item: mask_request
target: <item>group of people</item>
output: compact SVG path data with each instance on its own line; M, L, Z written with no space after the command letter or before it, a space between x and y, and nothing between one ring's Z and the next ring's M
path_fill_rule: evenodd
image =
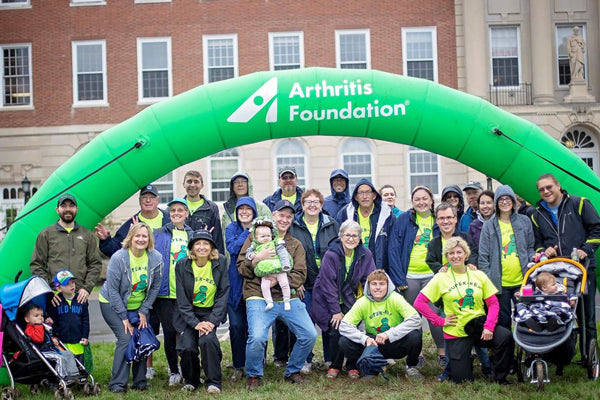
M361 377L357 363L366 348L376 346L385 359L406 358L406 377L422 379L420 369L423 365L421 317L427 318L438 355L439 380L473 381L471 354L473 347L481 361L483 373L498 383L505 384L515 356L511 327L515 297L530 262L541 253L548 257L569 256L575 247L580 260L588 259L588 290L584 302L588 338L596 338L594 306L595 280L595 251L600 244L600 217L587 199L568 194L551 174L542 175L536 183L541 198L535 207L526 205L506 184L491 192L475 181L443 188L440 205L434 205L434 192L422 184L411 189L411 208L403 213L395 206L396 190L387 184L378 191L369 180L359 180L350 194L350 180L345 170L331 171L329 197L315 189L301 190L294 167L283 167L278 174L279 188L261 202L254 199L250 175L239 171L230 178L230 194L221 219L217 205L202 195L203 181L200 172L188 171L184 178L185 197L170 200L167 211L159 210L158 190L150 184L140 190L140 211L112 234L100 224L94 229L102 252L110 258L105 282L99 294L101 313L117 338L109 391L126 392L131 372L133 390L145 390L154 373L151 359L126 363L125 350L135 327L151 326L157 335L162 325L165 353L170 371L168 385L195 392L203 382L209 394L222 391L221 350L216 334L217 327L228 319L233 367L232 381L247 377L247 389L254 390L262 384L269 327L273 327L274 363L284 367L284 380L302 384L311 370L318 325L321 334L328 379L337 379L344 367L350 380ZM31 271L51 282L57 271L66 270L73 272L77 301L85 304L100 274L101 262L94 234L76 223L77 201L69 193L58 198L58 222L40 232L31 261Z

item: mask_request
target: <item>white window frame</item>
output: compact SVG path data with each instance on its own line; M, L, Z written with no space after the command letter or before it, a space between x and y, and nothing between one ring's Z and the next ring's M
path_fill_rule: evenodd
M279 140L275 147L274 163L275 189L279 188L278 175L279 168L285 166L290 166L286 163L280 163L280 160L286 157L301 157L304 174L296 168L298 180L298 187L304 188L309 187L309 171L307 161L308 158L307 153L307 148L301 140L293 138ZM281 153L281 149L285 144L290 142L297 143L302 152L303 153L287 153L285 154ZM296 166L297 164L292 166Z
M433 82L438 82L438 63L437 40L437 28L434 26L426 26L422 27L414 27L402 28L401 32L402 46L403 75L408 77L408 65L409 61L430 61L430 59L408 59L408 41L407 34L412 33L429 33L431 36L432 52Z
M520 28L519 26L509 25L498 25L494 26L490 26L489 29L488 45L489 49L489 53L490 83L492 90L496 90L500 88L504 90L512 88L515 89L519 88L522 81L522 60L521 51ZM511 85L502 85L496 86L494 83L493 60L503 58L513 58L511 57L492 57L493 46L492 37L492 31L495 29L516 29L516 39L518 71L518 81L519 81L517 86Z
M104 0L70 0L70 6L72 7L87 6L101 6L106 5L106 1Z
M350 173L345 163L344 158L345 156L362 155L368 155L370 159L370 174L367 179L374 185L376 185L375 178L374 167L375 169L374 160L374 153L370 141L366 139L362 138L356 138L348 138L343 141L340 147L340 164L344 170L348 171L349 179L349 185L350 193L352 193L354 189L355 182L351 182L358 176ZM350 142L362 143L364 151L356 152L358 151L345 151L345 147L350 145Z
M33 78L32 55L32 47L31 43L19 43L17 44L4 44L0 45L0 60L1 64L0 75L1 82L0 83L0 87L2 91L2 98L0 102L0 110L12 111L25 109L29 110L33 109ZM4 59L4 49L21 48L28 48L29 79L29 104L6 105L4 102L5 92Z
M174 198L175 190L175 183L174 181L175 175L173 171L171 171L153 182L151 184L157 187L159 194L159 199L161 196L167 198L167 201L160 201L160 207L166 207L166 204ZM163 189L163 187L167 187Z
M580 34L583 38L584 42L586 45L586 51L584 54L584 80L589 83L589 75L590 71L588 67L588 55L589 49L587 35L587 28L586 24L582 23L578 24L572 23L574 24L555 24L555 40L556 70L556 83L559 88L564 89L568 88L570 86L567 84L560 84L559 67L559 37L558 32L559 28L570 28L572 32L572 27L578 26L580 29Z
M366 65L365 69L371 69L371 58L370 35L370 29L354 29L350 30L335 30L335 41L336 63L336 68L342 69L341 54L341 48L340 37L344 35L357 34L363 34L365 37L365 45ZM346 62L344 63L352 64L362 62L357 60L352 62Z
M2 0L0 0L0 9L4 9L23 8L31 8L30 0L24 0L17 3L13 2L5 2Z
M240 165L240 156L237 148L232 148L214 154L208 158L208 166L207 170L209 171L208 175L209 190L211 201L222 202L228 200L230 188L229 183L232 175L241 170ZM236 161L236 167L230 176L225 179L215 180L213 173L213 162L217 160L220 161ZM227 187L223 190L215 190L212 183L223 182L227 181ZM225 200L215 199L215 194L225 192L226 196Z
M268 36L269 48L269 62L271 71L275 71L275 67L279 65L275 65L275 54L274 45L277 38L290 36L294 36L298 38L299 48L299 66L296 68L304 68L305 63L304 52L304 36L302 31L296 31L292 32L269 32Z
M173 1L171 0L134 0L134 4L140 4L157 3L169 3Z
M73 107L103 107L108 106L107 79L106 43L106 40L92 40L88 41L73 41L72 44L73 91ZM78 75L77 54L79 45L101 45L102 53L102 65L103 87L103 98L98 100L78 100Z
M138 104L148 104L157 102L165 99L166 98L172 97L173 93L172 89L173 85L172 72L172 62L171 39L170 37L145 37L143 38L137 38L137 56L138 78ZM145 71L149 71L152 69L144 70L143 67L143 45L147 43L166 43L167 70L168 80L168 92L166 97L144 97L144 89L143 74Z
M237 34L218 34L214 35L203 35L203 63L204 83L211 83L209 80L209 71L208 46L210 40L224 40L222 39L232 40L233 52L233 72L233 78L238 77L239 70L238 57L238 41Z
M437 189L432 187L433 195L441 195L441 169L440 156L436 153L431 152L417 148L413 146L407 146L407 172L408 170L407 179L407 186L411 191L413 187L412 179L413 177L424 176L430 176L434 174L429 172L413 172L411 169L411 154L434 154L437 165L437 171L434 175L437 175ZM423 182L419 182L419 184L424 184Z

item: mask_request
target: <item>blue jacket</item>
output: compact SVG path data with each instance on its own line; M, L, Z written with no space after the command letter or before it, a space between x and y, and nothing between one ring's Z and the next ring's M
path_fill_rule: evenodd
M473 220L475 220L477 217L476 211L471 207L469 206L460 219L460 224L459 222L458 230L462 232L468 232L469 227Z
M131 218L125 221L117 231L114 237L110 237L104 240L99 240L99 248L107 257L111 257L115 252L122 248L122 243L126 236L129 231L130 227L133 223L133 219L139 216L140 212L138 212ZM170 222L170 217L168 212L161 209L157 209L163 214L162 223L163 226Z
M276 203L282 199L282 191L283 190L279 189L271 195L266 197L263 201L272 212L275 207ZM301 198L303 191L300 187L296 187L296 200L294 204L295 213L299 213L302 211Z
M382 203L381 195L377 191L370 181L361 178L356 184L352 196L352 201L346 206L341 209L337 215L336 219L340 225L347 219L351 219L358 222L358 212L359 204L356 200L358 188L362 185L368 185L376 195L374 202L374 208L370 218L371 230L371 234L369 238L368 248L372 252L377 268L387 270L388 266L388 236L391 231L394 224L395 218L390 208L387 203Z
M392 229L389 240L389 270L386 270L396 287L407 285L406 277L410 260L410 256L418 230L418 226L416 222L416 215L413 209L405 212L398 217L395 222ZM432 238L440 235L438 224L434 223L433 228Z
M228 268L228 272L230 287L228 298L228 304L236 310L243 296L243 277L238 273L236 262L240 251L249 234L249 229L244 228L237 220L237 209L242 205L248 205L253 209L254 213L253 219L257 217L257 210L255 201L250 197L242 197L237 201L235 210L236 214L236 220L227 226L225 232L225 236L226 248L230 256L231 261Z
M323 211L335 219L340 209L347 205L351 200L349 189L349 180L347 172L343 169L336 169L331 172L329 180L330 184L331 195L326 197L323 206ZM339 193L334 190L332 183L334 178L341 177L346 180L346 187L345 191Z
M154 231L155 243L155 248L162 256L162 279L158 296L168 296L170 293L170 257L172 236L173 236L172 232L175 227L170 221L169 223L159 229ZM184 229L189 238L193 232L189 226L184 225ZM184 251L174 262L188 255ZM175 266L173 265L173 270Z
M50 302L48 309L48 315L53 321L52 329L54 335L63 342L71 344L75 343L79 343L82 338L89 338L89 332L90 330L88 301L82 304L77 301L77 291L70 304L67 302L62 293L58 294L62 302L57 306L53 306Z

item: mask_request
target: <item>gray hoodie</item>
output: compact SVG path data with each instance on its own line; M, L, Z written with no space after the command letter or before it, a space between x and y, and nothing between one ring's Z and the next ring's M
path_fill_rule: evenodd
M412 331L417 329L421 329L421 317L415 310L415 314L407 317L399 324L390 328L386 333L391 343L401 339ZM367 340L370 336L358 329L358 327L344 320L342 320L339 327L340 334L356 343L359 343L365 345ZM394 290L395 287L390 277L386 274L388 281L388 286L387 293L381 301L384 301L391 296L402 296ZM371 302L375 302L370 291L369 281L366 281L363 292L366 299ZM357 302L355 306L359 303Z

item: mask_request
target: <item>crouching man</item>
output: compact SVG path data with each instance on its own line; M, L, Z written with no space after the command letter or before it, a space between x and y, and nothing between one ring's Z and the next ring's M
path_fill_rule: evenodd
M364 296L359 298L341 322L339 329L341 336L339 346L347 358L346 364L347 370L356 369L356 362L367 346L376 346L384 357L390 359L400 359L406 356L406 375L410 378L419 378L423 377L416 367L422 347L421 319L416 310L398 293L394 291L394 286L391 280L383 270L377 269L368 275ZM358 329L358 325L364 321L365 325L365 334Z

